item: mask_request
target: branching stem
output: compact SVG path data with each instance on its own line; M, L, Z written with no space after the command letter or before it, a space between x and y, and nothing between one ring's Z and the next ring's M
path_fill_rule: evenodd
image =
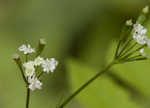
M76 96L89 85L99 77L109 70L115 63L116 62L113 62L111 63L103 70L99 72L94 76L86 82L79 88L66 99L58 108L63 108Z

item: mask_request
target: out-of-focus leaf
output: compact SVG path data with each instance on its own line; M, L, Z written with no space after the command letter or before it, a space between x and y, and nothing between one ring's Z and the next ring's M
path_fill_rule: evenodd
M101 76L101 78L99 78L96 80L80 93L77 97L77 99L79 99L81 103L82 104L86 106L88 108L140 108L140 107L130 100L129 95L123 90L118 86L111 82L111 80L110 80L105 77ZM69 59L68 62L68 70L70 73L72 84L72 91L74 91L78 88L89 79L93 76L94 76L96 72L99 72L95 69L93 69L88 66L87 65L82 63L78 61L73 59Z
M125 79L133 84L140 90L148 96L149 94L150 96L150 85L149 87L150 81L149 77L150 75L150 71L149 71L150 69L149 64L150 66L150 61L148 60L142 60L144 61L139 61L128 63L120 64L113 67L113 69L116 73L117 74L121 77ZM107 61L110 62L112 60L112 56L114 52L116 44L117 43L112 42L111 46L110 44L110 49L109 49L107 57Z

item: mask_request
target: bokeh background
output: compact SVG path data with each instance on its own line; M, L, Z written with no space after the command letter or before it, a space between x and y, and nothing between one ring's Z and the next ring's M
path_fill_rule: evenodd
M12 59L12 55L17 52L17 48L25 42L29 42L34 47L36 47L39 39L44 37L47 42L47 45L42 55L45 57L55 57L59 62L59 66L53 75L47 75L42 78L44 84L43 89L32 92L30 108L55 108L68 96L88 79L101 69L105 67L108 61L110 60L109 55L113 56L113 52L115 48L117 39L118 39L123 23L128 19L137 17L140 11L150 1L146 0L0 0L0 108L25 108L25 100L26 92L23 80L22 80L20 72L16 65ZM150 108L150 62L148 61L131 63L116 66L107 73L97 80L83 91L71 102L65 108ZM145 26L150 30L150 18Z

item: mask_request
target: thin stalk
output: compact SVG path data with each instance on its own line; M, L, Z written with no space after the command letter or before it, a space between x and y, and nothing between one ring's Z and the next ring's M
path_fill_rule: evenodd
M133 61L146 60L148 58L144 57L139 57L141 58L137 58L129 60L128 61L128 62Z
M131 49L132 51L132 47L133 48L138 44L136 43L135 43L124 52L123 50L123 52L120 56L120 57L124 55L130 51Z
M103 70L99 72L94 76L86 82L72 94L57 108L63 108L76 96L89 85L99 77L109 70L115 63L116 62L113 62L111 63Z
M31 89L27 88L27 92L26 99L26 108L29 108L30 98L30 90Z
M22 63L20 59L20 57L17 61L16 59L16 64L17 64L21 72L22 77L24 81L26 84L27 86L28 84L28 82L24 74L23 68L22 67Z
M26 54L25 56L25 60L27 63L28 59L28 54Z
M26 99L26 108L29 108L30 98L30 94L29 83L27 86ZM28 61L28 53L25 57L26 61L27 63ZM28 79L28 78L27 77L27 79Z
M39 78L44 74L44 73L45 72L40 72L38 76L36 77Z
M136 49L122 58L121 59L123 60L127 58L136 52L145 47L145 45L142 46Z
M144 57L140 54L135 56L128 58L130 59L126 59L129 60L134 59L140 57Z
M119 40L117 47L115 54L115 58L117 58L119 49L121 44L121 41Z
M120 63L132 62L136 61L147 60L147 58L145 57L138 57L140 58L131 59L120 61Z
M41 54L43 51L45 47L46 43L47 42L43 39L40 39L38 45L35 57L38 57L40 54L41 56Z
M117 57L121 55L128 45L132 40L133 39L127 38L129 39L125 42L120 50L120 52L119 52Z

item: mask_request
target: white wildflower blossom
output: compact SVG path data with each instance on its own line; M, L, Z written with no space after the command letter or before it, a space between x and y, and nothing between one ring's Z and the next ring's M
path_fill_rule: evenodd
M146 29L140 24L134 24L134 30L133 37L136 41L137 43L142 45L146 44L147 40L147 36L145 34L147 33L147 29Z
M147 14L149 11L149 6L145 6L142 10L143 13Z
M34 61L34 64L35 66L39 66L43 63L44 59L42 57L38 56Z
M58 61L57 61L53 58L49 59L45 59L39 55L42 53L42 52L45 46L46 42L42 39L41 38L37 49L39 51L36 54L36 58L31 60L29 60L28 56L25 57L27 57L25 61L24 63L23 61L23 65L21 60L19 56L20 55L14 55L13 59L14 59L17 64L18 64L19 68L21 68L21 72L22 72L22 68L24 73L22 73L23 75L24 80L30 90L33 91L37 89L41 89L43 84L40 80L41 75L45 72L47 73L51 72L55 72L53 71L55 70L57 65L58 65ZM35 53L35 49L30 46L32 45L28 44L24 44L17 49L21 52L22 52L26 55L33 53Z
M146 57L146 54L143 47L140 51L140 54L145 57Z
M33 91L36 89L41 89L42 84L43 85L35 76L34 74L33 76L28 78L29 86L29 88Z
M145 36L137 35L135 39L137 43L142 45L146 44L147 40L147 36Z
M27 76L31 76L35 73L34 62L33 61L29 61L29 62L23 64L23 65L25 69L25 75Z
M32 47L31 49L31 45L27 44L29 45L24 45L24 44L17 49L20 51L25 53L23 54L28 54L35 53L35 51Z
M132 20L132 19L128 20L126 22L127 27L128 26L132 26L133 25Z
M55 69L58 64L58 61L57 61L53 58L49 59L44 60L43 65L42 63L43 71L49 73L50 72L54 72Z
M145 29L141 24L135 24L133 25L134 29L134 30L136 34L145 35L147 31L146 27Z

